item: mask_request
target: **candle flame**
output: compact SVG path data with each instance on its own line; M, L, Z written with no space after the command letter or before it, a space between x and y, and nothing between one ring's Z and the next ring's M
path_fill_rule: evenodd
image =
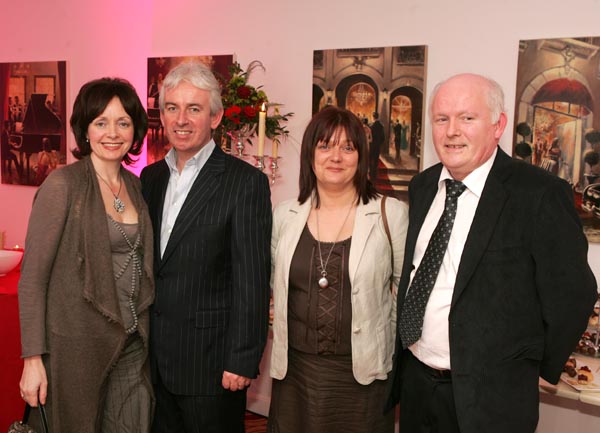
M264 101L261 107L261 111L264 112L266 111L266 104Z

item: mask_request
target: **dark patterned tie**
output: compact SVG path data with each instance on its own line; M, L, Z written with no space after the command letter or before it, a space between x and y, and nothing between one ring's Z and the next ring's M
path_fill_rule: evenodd
M404 349L416 342L421 336L424 314L429 297L436 280L446 251L456 215L458 197L463 193L466 187L462 182L446 178L446 195L444 211L430 239L422 260L416 272L403 304L398 327Z

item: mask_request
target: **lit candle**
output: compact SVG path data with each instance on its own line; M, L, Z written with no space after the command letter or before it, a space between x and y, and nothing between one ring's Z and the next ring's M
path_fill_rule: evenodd
M264 155L264 147L266 128L266 106L264 102L259 113L258 134L258 149L257 154L259 157Z
M278 143L279 143L277 139L274 139L272 142L272 158L276 159L278 156Z

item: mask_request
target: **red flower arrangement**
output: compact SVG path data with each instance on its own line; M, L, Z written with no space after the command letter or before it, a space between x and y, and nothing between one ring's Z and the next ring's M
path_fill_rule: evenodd
M222 98L224 109L224 114L221 123L217 129L217 134L221 137L225 137L229 133L239 133L249 139L255 135L260 110L264 102L267 106L280 104L270 104L267 96L260 86L255 87L247 83L251 72L257 67L265 69L261 61L251 61L245 72L236 61L229 68L230 79L223 83ZM266 126L266 136L272 140L280 140L280 136L287 136L288 132L286 128L282 123L287 121L294 113L279 114L278 110L275 110L275 114L270 116L267 113Z

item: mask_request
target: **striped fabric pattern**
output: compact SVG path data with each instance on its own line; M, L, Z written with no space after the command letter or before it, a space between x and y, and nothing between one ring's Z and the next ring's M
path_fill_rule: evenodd
M177 218L163 256L155 255L156 298L151 313L151 352L153 369L158 370L166 387L173 393L180 395L216 395L222 393L221 377L224 370L249 377L255 377L267 337L269 300L271 212L270 193L267 177L248 163L227 155L217 146L195 181ZM169 177L169 171L165 161L160 161L144 169L141 176L144 196L148 204L155 233L155 251L159 251L159 239L164 197Z

